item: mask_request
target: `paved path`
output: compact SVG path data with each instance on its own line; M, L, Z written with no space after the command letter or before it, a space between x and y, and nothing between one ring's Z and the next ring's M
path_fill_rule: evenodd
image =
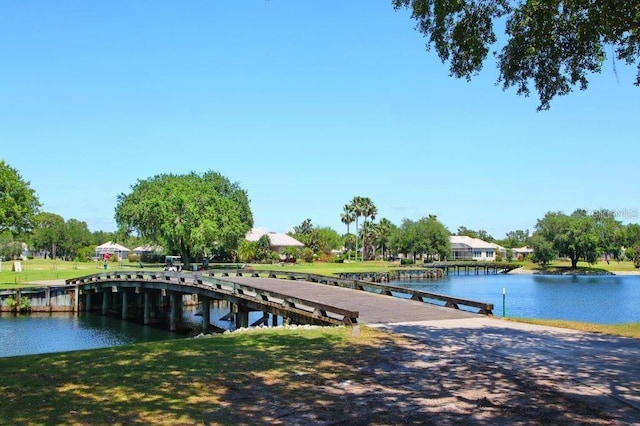
M456 357L472 360L493 368L518 372L540 383L550 384L553 388L576 399L588 400L591 404L616 410L622 409L626 412L624 424L640 424L640 340L602 335L514 322L494 318L476 317L463 319L413 322L373 325L378 328L411 336L428 347L432 347Z

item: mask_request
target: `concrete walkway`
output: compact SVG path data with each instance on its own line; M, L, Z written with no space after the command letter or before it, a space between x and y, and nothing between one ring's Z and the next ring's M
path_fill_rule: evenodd
M442 352L504 371L511 371L523 374L539 383L544 383L570 397L613 410L624 410L624 424L640 424L640 340L533 325L477 316L473 318L369 325L377 328L407 335L430 348L436 348Z

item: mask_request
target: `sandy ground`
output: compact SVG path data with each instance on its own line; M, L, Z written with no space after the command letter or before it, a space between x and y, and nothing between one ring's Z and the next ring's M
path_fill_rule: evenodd
M299 397L265 388L253 387L236 400L230 400L230 406L243 411L260 412L260 420L269 424L298 425L379 425L402 424L467 425L537 425L542 424L565 425L640 425L640 340L606 336L482 317L470 319L377 325L379 329L391 331L391 336L407 336L399 345L389 343L356 364L358 373L355 379L348 380L333 378L319 367L318 372L288 378L288 383L294 386L298 383L313 384L312 396ZM237 404L246 404L252 402L243 409Z

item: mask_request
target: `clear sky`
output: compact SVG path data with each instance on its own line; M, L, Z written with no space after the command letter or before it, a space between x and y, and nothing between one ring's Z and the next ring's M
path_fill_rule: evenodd
M471 82L448 77L448 67L429 51L406 11L394 11L389 0L307 2L298 0L192 1L0 1L0 156L29 181L46 211L87 222L90 230L115 231L114 212L117 194L128 193L135 182L158 174L218 171L248 191L256 225L283 233L309 217L315 225L347 232L339 217L343 207L356 195L372 198L380 215L397 224L434 214L453 232L460 226L485 230L499 239L510 230L530 228L548 211L605 208L618 211L623 223L639 222L640 89L632 85L636 69L608 60L602 74L591 77L590 90L555 99L549 112L536 112L537 97L525 98L496 86L496 65L489 60L483 73Z

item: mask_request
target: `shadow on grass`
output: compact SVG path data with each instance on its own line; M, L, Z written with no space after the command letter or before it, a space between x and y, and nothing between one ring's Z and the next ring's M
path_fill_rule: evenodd
M599 423L626 419L629 414L610 404L601 395L576 397L576 387L563 388L565 375L596 373L583 357L575 360L576 368L569 371L554 361L552 346L536 358L536 350L543 342L533 333L512 334L510 344L500 343L501 329L476 330L396 329L401 332L411 331L417 338L413 341L362 327L360 336L351 336L349 329L255 331L207 338L132 345L108 349L0 359L2 378L0 382L0 419L7 424L380 424L421 423L510 424L514 422ZM638 374L630 382L623 370L629 366L625 358L638 352L627 347L630 353L606 353L611 367L607 372L610 385L638 386ZM509 348L508 356L492 353L494 346ZM549 370L549 378L541 372Z

